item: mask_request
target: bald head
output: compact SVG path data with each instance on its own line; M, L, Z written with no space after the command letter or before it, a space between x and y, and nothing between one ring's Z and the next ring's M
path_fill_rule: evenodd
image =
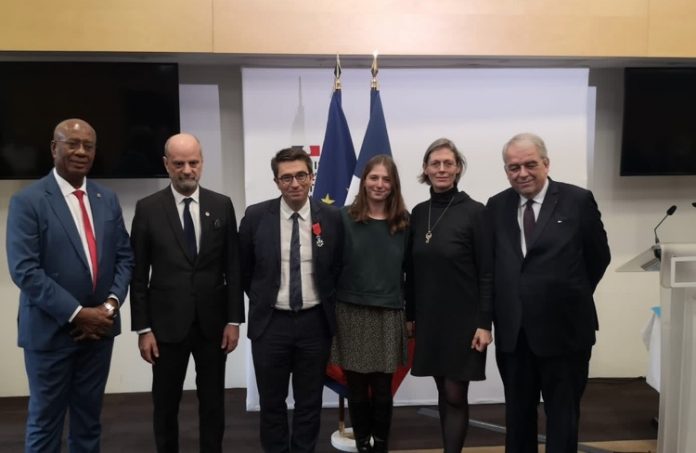
M199 141L197 137L192 134L186 133L180 133L172 136L166 141L164 148L164 153L165 157L169 157L171 148L177 149L186 148L197 148L199 153L202 155L202 148Z
M194 193L198 186L198 182L202 172L203 162L201 145L199 141L193 134L181 133L170 137L165 144L163 161L168 174L175 190L184 196L188 196Z
M55 127L53 135L53 139L56 140L64 139L71 131L84 131L89 134L93 135L93 140L96 144L96 132L92 126L84 120L75 118L73 119L67 119L61 122Z

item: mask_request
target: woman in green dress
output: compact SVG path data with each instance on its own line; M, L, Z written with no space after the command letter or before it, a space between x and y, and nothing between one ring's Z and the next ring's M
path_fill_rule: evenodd
M337 331L332 350L332 362L343 368L347 379L349 410L358 452L387 452L393 402L391 389L392 377L398 366L404 365L407 361L403 293L403 270L408 228L408 213L403 200L397 168L389 155L378 155L369 160L362 175L359 192L353 204L341 211L345 228L344 263L337 290Z

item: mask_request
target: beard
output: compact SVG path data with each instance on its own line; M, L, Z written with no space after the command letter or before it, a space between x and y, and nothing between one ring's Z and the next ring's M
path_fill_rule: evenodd
M174 180L173 183L175 187L180 193L185 194L189 194L195 191L198 185L198 179L194 178L185 178L181 177Z

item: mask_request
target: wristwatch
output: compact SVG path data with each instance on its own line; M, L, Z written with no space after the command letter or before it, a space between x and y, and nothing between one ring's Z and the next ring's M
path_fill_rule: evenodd
M111 316L112 313L113 315L116 308L116 306L112 303L107 300L104 304L103 304Z

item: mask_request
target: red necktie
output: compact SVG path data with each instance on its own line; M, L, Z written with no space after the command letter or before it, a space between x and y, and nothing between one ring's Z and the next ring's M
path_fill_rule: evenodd
M77 197L80 206L83 224L87 241L91 264L92 264L92 270L93 288L96 288L98 272L97 248L94 234L83 198L85 194L82 190L77 190L72 193Z

